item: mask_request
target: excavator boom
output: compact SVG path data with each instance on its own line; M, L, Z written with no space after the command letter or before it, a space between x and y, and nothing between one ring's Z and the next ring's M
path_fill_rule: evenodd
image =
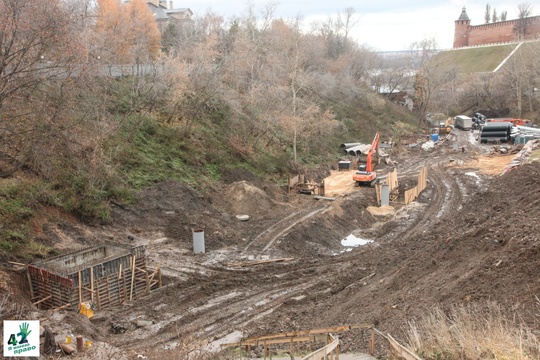
M370 148L368 152L367 157L366 164L359 165L358 170L353 176L353 180L359 184L357 185L366 184L373 185L376 179L376 174L373 170L372 158L375 151L378 151L379 141L379 132L377 132L373 140Z

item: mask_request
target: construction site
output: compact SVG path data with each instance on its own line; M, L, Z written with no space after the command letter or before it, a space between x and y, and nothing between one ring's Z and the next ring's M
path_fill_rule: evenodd
M398 144L379 144L378 133L371 144L350 143L342 145L343 155L333 166L310 174L291 174L285 187L249 178L241 170L230 173L224 181L225 187L211 197L202 197L187 186L172 182L160 183L142 193L135 207L115 207L112 224L92 227L68 221L54 225L55 247L65 250L61 255L28 264L12 264L1 272L0 289L11 292L51 334L58 345L79 334L88 346L72 355L82 359L147 359L166 358L189 359L361 359L390 358L419 359L406 332L410 324L437 307L449 310L456 305L484 304L494 301L534 329L539 330L538 302L539 224L530 218L539 205L540 143L533 139L525 144L481 143L479 130L452 129L435 137L429 135ZM45 356L61 356L57 351Z
M110 309L138 298L161 286L161 275L159 269L154 269L151 274L147 268L143 246L132 247L115 244L100 244L33 264L28 266L28 289L32 300L39 309L49 309L58 310L66 308L77 311L82 304L91 304L98 311L105 309Z

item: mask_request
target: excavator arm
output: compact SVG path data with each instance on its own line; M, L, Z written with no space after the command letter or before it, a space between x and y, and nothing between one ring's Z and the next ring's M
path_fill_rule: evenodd
M366 164L361 164L358 166L358 170L353 176L353 180L356 181L359 185L366 184L373 185L376 179L376 174L373 168L373 163L372 161L374 152L378 151L379 143L379 132L377 132L373 140L369 150L367 156Z

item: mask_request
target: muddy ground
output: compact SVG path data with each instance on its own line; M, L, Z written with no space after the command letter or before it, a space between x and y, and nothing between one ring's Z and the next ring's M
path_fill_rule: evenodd
M115 206L112 224L98 227L86 227L74 222L47 225L49 238L61 249L73 249L104 240L146 246L149 265L163 268L165 286L145 297L113 310L102 311L90 320L68 311L37 311L32 315L52 327L59 340L69 333L78 333L92 340L95 346L80 358L136 358L140 353L157 359L156 351L167 351L179 358L196 349L215 354L220 344L237 341L243 338L287 331L351 324L370 324L404 342L408 322L417 319L437 305L446 308L456 304L495 301L518 313L534 328L539 329L537 301L539 295L540 231L538 212L540 208L540 163L525 164L503 176L499 176L514 156L494 153L491 146L474 144L471 133L453 130L450 139L427 151L418 146L393 150L392 158L397 162L401 190L414 186L420 167L429 166L427 188L414 203L406 206L399 201L391 204L396 212L374 217L366 208L376 205L375 189L354 186L351 173L332 171L326 195L335 197L335 201L317 200L312 196L293 193L289 195L273 184L265 183L241 172L227 174L223 185L211 195L203 196L179 183L160 183L142 193L136 206ZM367 349L366 334L357 331L342 334L342 351L363 351ZM204 229L206 254L192 254L192 230L196 228ZM340 242L351 233L373 242L356 248L344 247ZM234 264L258 259L284 259L288 261L241 267ZM381 164L377 169L381 175L392 167ZM114 333L110 329L120 324L126 332ZM250 215L249 221L239 221L235 215ZM451 146L455 141L459 144L458 151Z

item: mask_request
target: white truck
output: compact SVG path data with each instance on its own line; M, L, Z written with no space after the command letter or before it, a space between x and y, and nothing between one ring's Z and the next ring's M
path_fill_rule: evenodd
M472 118L469 117L464 115L459 115L454 117L454 126L459 129L467 131L472 129L472 125L473 123Z

